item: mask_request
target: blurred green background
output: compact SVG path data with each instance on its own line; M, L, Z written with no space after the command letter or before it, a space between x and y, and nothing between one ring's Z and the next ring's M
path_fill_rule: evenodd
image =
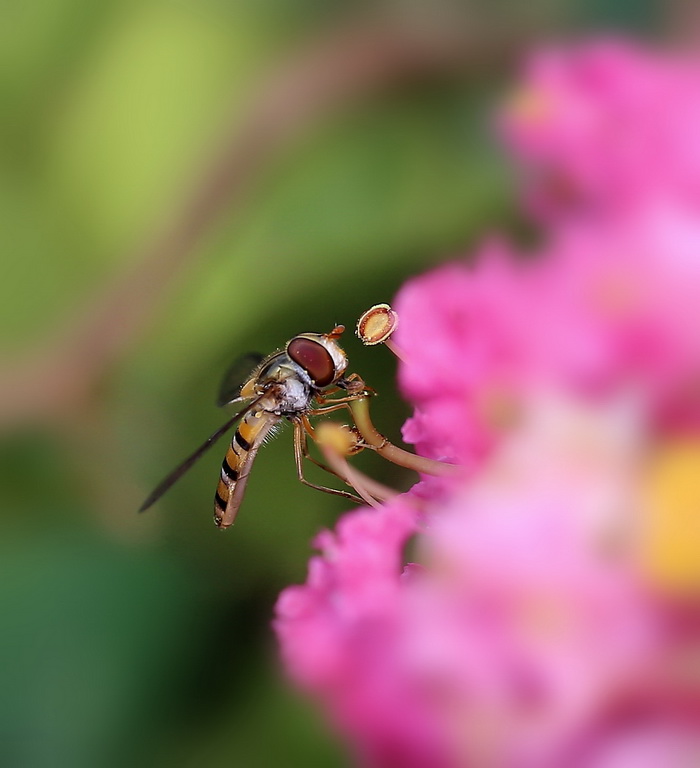
M661 29L660 3L633 1L498 3L388 2L358 4L316 0L34 0L3 6L0 30L0 217L3 240L0 322L2 361L0 593L0 764L10 766L337 766L347 764L342 747L326 732L312 706L286 688L278 667L270 624L275 597L286 585L304 580L313 534L333 522L348 503L301 486L296 480L289 428L260 453L237 525L224 536L212 525L212 501L225 440L144 517L134 511L154 484L226 419L213 405L219 378L233 357L250 350L271 351L300 331L327 331L338 321L350 326L371 303L389 300L406 278L467 249L494 228L517 230L512 185L488 125L489 113L513 73L518 53L540 35L612 26L640 31ZM394 385L395 362L385 348L363 349L350 331L345 346L355 369L380 393L373 410L379 427L396 439L408 411ZM192 244L182 244L177 225L202 175L230 144L254 155L253 168L233 166L234 195L222 191L206 211ZM284 119L246 128L261 99L294 103L298 95L280 76L297 84L324 72L327 59L333 105L313 105L287 137ZM333 56L345 45L353 67L392 47L394 31L427 40L437 62L406 54L395 68L348 89ZM182 258L165 256L155 273L147 272L154 246L173 225ZM370 455L357 459L375 477L404 489L412 480ZM90 323L117 283L126 297L103 328ZM62 397L63 380L82 376L85 365L89 384ZM77 359L65 351L81 333L91 338ZM310 51L320 51L310 74L296 64ZM123 340L102 359L113 330Z

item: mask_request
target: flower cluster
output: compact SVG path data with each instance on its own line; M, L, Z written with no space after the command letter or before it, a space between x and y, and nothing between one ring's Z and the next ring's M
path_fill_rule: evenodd
M696 98L700 84L700 70L696 59L677 53L655 53L636 45L610 39L568 47L540 49L528 62L522 81L501 114L501 129L514 152L526 184L528 209L555 223L565 214L594 211L598 216L617 215L651 197L697 208L700 203L700 149L697 138L697 127L700 123L700 101Z
M523 81L498 118L503 133L523 172L525 205L544 229L538 252L525 254L504 240L487 242L476 255L410 281L397 296L400 388L416 409L403 434L423 455L457 463L463 470L456 482L436 479L382 506L345 515L334 532L320 534L306 585L285 589L277 606L276 628L290 676L321 699L333 720L353 744L360 764L382 768L453 768L457 766L628 768L689 765L700 762L700 679L697 662L700 620L700 300L700 61L653 53L628 43L606 41L539 52L526 68ZM408 544L415 562L405 565Z

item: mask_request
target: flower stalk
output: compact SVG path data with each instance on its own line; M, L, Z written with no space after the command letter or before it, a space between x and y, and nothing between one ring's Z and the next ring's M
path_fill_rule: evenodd
M444 477L456 474L458 470L458 466L416 455L400 448L392 443L376 429L371 419L369 411L369 398L365 396L352 401L348 404L358 431L369 448L374 450L386 459L400 466L425 474Z

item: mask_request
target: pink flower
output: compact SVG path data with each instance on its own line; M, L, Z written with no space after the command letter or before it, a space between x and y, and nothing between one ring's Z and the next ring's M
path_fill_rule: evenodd
M634 462L628 455L644 448L628 427L629 417L616 407L601 415L597 409L579 414L574 406L552 404L546 397L522 426L493 455L473 482L454 494L450 500L429 503L425 525L418 527L411 497L378 510L365 510L344 516L336 537L325 534L320 540L322 559L313 559L307 586L291 588L281 595L276 625L288 667L298 682L319 696L339 727L352 737L363 765L420 768L479 764L513 766L568 764L565 758L596 724L601 712L634 694L659 648L651 605L626 551L610 549L621 522L618 509L628 503ZM408 537L418 531L422 564L400 576L402 550Z
M401 321L397 334L398 343L405 349L407 363L400 368L400 382L404 392L417 408L416 414L404 427L404 439L419 446L419 452L438 458L458 458L467 465L478 459L492 443L491 406L497 410L499 395L506 397L519 378L525 362L528 330L521 319L527 312L528 299L520 281L525 281L526 269L517 265L504 244L487 244L475 266L454 263L407 284L398 295L396 305ZM464 427L459 430L453 429L456 421Z
M620 729L616 732L599 737L590 753L585 759L590 768L659 768L659 766L692 766L697 764L700 759L700 744L694 727L680 727L671 723L663 723L650 725L642 723L635 726Z
M404 285L398 297L401 390L416 409L403 434L423 454L460 463L466 472L451 483L436 478L380 508L346 514L333 533L320 534L306 585L288 588L280 597L275 625L290 676L320 699L336 726L352 741L359 763L374 768L453 768L485 765L497 768L629 768L689 764L698 757L698 684L686 679L698 638L698 595L684 583L683 601L668 594L668 582L655 577L668 552L648 566L644 547L649 511L647 470L679 435L700 442L700 127L700 62L653 54L629 44L607 41L541 52L532 61L520 99L506 111L504 129L523 161L536 171L529 194L548 227L535 253L522 254L502 241L489 241L472 260L449 264ZM654 504L670 516L694 503L690 450L682 464L655 481ZM566 182L568 199L555 198L545 176ZM409 544L419 562L404 565Z
M654 53L629 41L609 39L538 50L529 62L524 80L502 114L502 130L523 166L530 210L549 218L562 212L587 210L608 215L648 197L669 198L697 207L700 202L700 149L697 138L700 127L700 65L697 60L675 55Z
M409 504L399 501L376 514L368 510L341 519L336 535L326 530L314 542L323 554L310 560L308 583L303 587L291 587L284 592L278 605L278 629L285 642L284 647L293 676L303 684L332 683L347 672L350 648L343 648L342 644L348 637L348 633L359 621L365 629L382 633L384 625L391 623L391 608L395 603L402 567L400 557L403 545L416 528L416 513ZM297 639L304 640L298 646Z
M547 248L546 257L553 263L553 271L546 277L551 295L539 305L547 313L554 333L544 353L559 357L556 363L567 375L597 383L635 384L657 403L668 396L679 383L692 381L700 375L700 340L693 329L700 319L700 308L694 296L700 277L700 228L696 214L685 208L663 204L647 204L634 212L603 223L582 223L561 228ZM588 350L588 355L580 355L579 350Z
M700 228L696 214L684 207L648 203L640 209L604 222L579 221L560 228L541 252L526 261L503 245L487 244L471 264L454 263L407 284L398 295L396 307L402 320L396 335L408 361L400 369L400 385L417 412L404 426L404 440L415 444L419 452L435 458L451 457L474 469L516 416L522 396L542 383L592 393L634 386L648 402L651 410L682 425L700 424L700 303L695 299L700 280Z
M570 764L570 753L605 710L635 693L638 682L647 674L658 645L654 614L633 566L624 553L612 554L609 547L621 522L619 510L629 503L635 462L628 456L636 440L615 408L601 419L595 408L579 414L544 399L538 412L494 454L475 481L435 512L430 528L421 537L426 576L405 595L406 641L410 648L411 670L432 694L431 705L439 710L446 728L442 735L458 765L486 764L510 766Z
M285 589L278 602L276 625L288 671L301 686L315 691L324 699L331 717L343 730L353 735L357 752L363 760L382 765L398 765L419 768L440 767L443 763L441 742L432 733L431 716L412 695L412 682L403 674L401 654L396 650L401 636L401 596L406 583L402 576L402 550L408 539L417 530L416 511L410 502L400 500L378 511L365 510L343 517L335 534L323 532L316 541L323 554L311 560L307 585Z

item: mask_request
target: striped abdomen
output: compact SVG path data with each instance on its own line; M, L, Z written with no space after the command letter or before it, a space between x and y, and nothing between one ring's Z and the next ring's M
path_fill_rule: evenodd
M273 426L280 421L280 417L266 411L256 414L250 411L240 422L222 463L221 475L215 497L214 521L219 528L227 528L233 523L242 499L254 458L265 437Z

